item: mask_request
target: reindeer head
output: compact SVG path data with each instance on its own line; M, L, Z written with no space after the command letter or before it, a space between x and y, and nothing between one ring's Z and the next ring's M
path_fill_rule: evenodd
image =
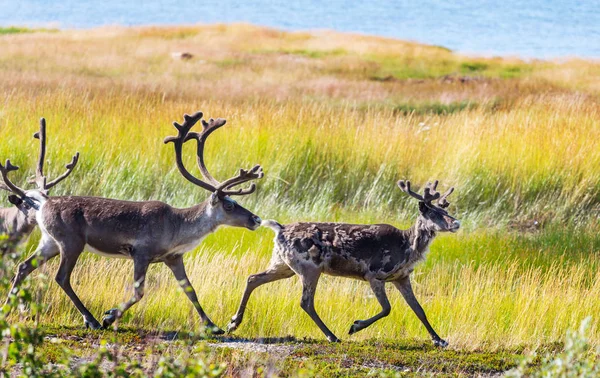
M215 120L211 118L208 122L202 119L203 130L199 133L189 131L203 116L202 111L192 115L185 114L183 124L173 123L179 133L178 136L167 137L164 141L165 143L174 142L176 158L176 164L181 174L189 181L211 192L211 196L207 204L210 208L211 215L219 224L237 227L244 227L254 231L262 223L260 218L234 201L230 196L237 195L247 195L252 193L257 189L253 182L248 188L234 190L233 187L255 179L263 178L263 172L259 164L248 170L240 169L238 175L222 182L217 181L209 172L204 162L203 150L206 140L211 133L224 125L227 120L219 118ZM185 167L182 160L182 144L194 138L197 142L197 163L205 182L193 176Z
M457 232L460 227L460 222L449 214L445 209L450 205L446 198L455 190L451 188L443 195L436 191L438 183L437 179L433 184L429 183L425 186L424 195L422 196L412 191L410 185L410 181L399 180L398 185L403 191L419 201L420 221L427 230L435 232ZM438 200L437 206L431 202Z
M12 183L8 177L8 173L19 169L19 167L15 166L8 159L4 165L0 164L0 171L4 184L0 183L0 189L14 193L8 197L9 201L19 209L26 217L29 224L36 224L35 212L40 208L39 198L47 196L49 190L66 178L70 175L77 163L79 158L79 152L74 155L71 162L66 165L67 171L57 178L48 183L43 171L46 149L46 122L44 118L40 119L40 131L34 134L34 138L40 139L40 151L36 173L35 182L38 186L38 190L25 190Z

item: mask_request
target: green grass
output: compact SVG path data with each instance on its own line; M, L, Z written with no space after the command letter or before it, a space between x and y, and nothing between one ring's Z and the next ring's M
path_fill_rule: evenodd
M343 56L349 53L343 49L325 50L303 49L289 49L283 48L285 49L270 50L272 49L262 50L253 50L252 53L259 54L285 54L301 56L309 58L318 59L329 57Z
M460 65L460 67L461 71L465 73L469 73L481 71L485 71L489 66L487 63L479 62L465 62Z
M17 34L27 33L42 32L56 32L59 30L58 29L36 28L35 29L22 27L8 26L10 27L0 27L0 35Z
M334 56L341 56L347 54L347 51L343 49L327 50L316 50L300 49L298 50L283 50L283 54L284 53L303 56L311 58L320 58Z
M433 103L405 104L400 104L394 107L394 111L404 115L446 115L466 110L475 109L478 104L467 101L462 101L460 102L454 102L447 104L437 102Z

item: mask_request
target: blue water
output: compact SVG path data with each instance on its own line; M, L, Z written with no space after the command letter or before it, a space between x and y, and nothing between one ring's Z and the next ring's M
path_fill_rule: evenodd
M0 0L0 26L18 25L27 26L51 26L63 28L85 28L107 25L187 24L225 22L246 22L289 30L328 29L386 36L444 46L462 53L485 55L519 56L527 58L587 57L600 58L600 1L538 0L528 1L506 0L480 0L439 1L433 0L409 1L385 1L301 0L287 3L282 1L196 0L136 1L114 0L96 1L74 0L51 1L47 0Z

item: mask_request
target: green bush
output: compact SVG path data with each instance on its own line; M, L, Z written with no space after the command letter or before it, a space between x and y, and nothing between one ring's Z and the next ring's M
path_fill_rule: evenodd
M526 358L520 363L518 367L507 373L506 376L515 378L526 377L533 377L548 378L552 377L569 378L587 378L600 377L600 349L593 350L590 345L587 333L591 319L591 317L587 317L581 324L578 331L569 331L566 337L564 349L562 352L556 355L548 354L543 358L540 364L535 364L536 357L535 354Z

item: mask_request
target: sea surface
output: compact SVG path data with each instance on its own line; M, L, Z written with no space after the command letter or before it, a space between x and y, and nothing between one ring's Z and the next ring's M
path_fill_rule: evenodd
M18 26L72 28L88 28L110 25L179 25L183 24L245 22L288 30L310 30L327 29L385 36L443 46L462 53L487 56L514 56L547 59L569 57L600 58L600 1L542 0L470 0L447 1L427 0L413 1L397 0L393 1L371 0L356 1L326 0L272 1L266 0L250 1L228 0L160 0L137 1L115 0L94 1L76 0L0 0L0 26Z

